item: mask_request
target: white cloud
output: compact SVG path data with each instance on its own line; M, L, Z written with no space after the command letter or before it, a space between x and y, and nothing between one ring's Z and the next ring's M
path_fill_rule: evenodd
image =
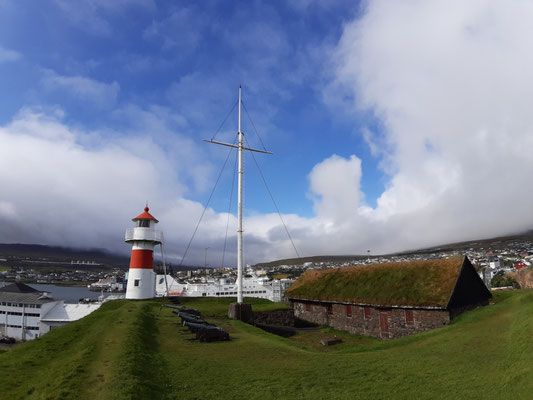
M24 109L8 124L0 128L0 141L4 144L0 149L0 185L2 192L0 199L0 243L20 242L83 247L100 247L125 253L130 249L123 242L124 229L131 227L131 218L141 212L145 201L149 201L152 211L159 220L167 241L166 247L172 262L179 261L203 209L203 205L185 198L187 183L191 178L205 180L205 167L210 162L199 163L193 160L203 154L179 135L173 137L174 147L160 146L144 133L126 132L119 136L109 132L88 132L73 128L64 123L60 111L48 114L32 109ZM204 247L212 247L210 257L220 259L228 215L208 209L186 263L197 262L202 259ZM149 116L145 111L145 127L151 126L150 133L165 131L157 121L156 115ZM235 262L235 243L230 238L226 259L228 263ZM229 217L230 236L235 237L236 224L234 215ZM198 164L200 173L194 169Z
M89 78L81 76L62 76L51 70L44 70L44 75L41 81L42 86L49 91L63 91L72 96L84 100L88 100L100 106L105 107L112 105L116 102L120 88L118 83L114 81L108 84Z
M314 166L309 175L310 183L310 188L314 196L315 206L315 212L318 218L327 219L336 224L341 224L353 218L357 211L361 196L359 187L361 176L361 160L353 155L348 160L336 155L334 155L329 158Z
M7 49L1 46L0 47L0 63L10 62L19 60L22 57L21 54L13 50Z
M166 237L166 249L172 262L180 260L203 209L203 205L185 198L188 179L197 179L196 165L203 167L210 162L197 163L196 157L203 158L202 149L191 145L177 134L173 138L176 148L159 145L142 133L131 131L117 135L112 132L90 132L72 128L64 122L61 110L47 114L35 109L24 109L8 124L0 128L0 172L0 185L2 192L0 199L0 242L17 242L89 247L100 247L125 253L130 249L123 242L123 230L131 226L130 218L139 213L147 199ZM354 157L347 160L335 156L326 160L314 169L310 176L315 194L322 196L316 203L322 214L317 219L305 219L292 214L283 216L300 250L305 254L319 250L340 250L346 241L340 239L328 247L323 239L325 228L332 226L330 220L336 216L335 207L350 208L349 201L341 190L341 179L337 184L322 181L330 170L340 177L345 177L356 182L360 173L360 161ZM295 256L294 251L276 214L250 216L245 222L246 262L252 262ZM205 247L209 247L210 265L220 263L228 223L228 240L225 260L227 265L235 264L235 246L236 216L208 209L185 262L202 264ZM170 134L157 118L161 113L145 111L136 121L140 131L144 127L152 133ZM351 201L357 202L358 193L354 192ZM176 152L179 147L183 149L177 158ZM140 109L130 113L142 114ZM342 194L342 201L334 197Z
M493 0L415 2L406 0L393 2L383 1L369 2L363 17L347 25L335 53L336 88L354 99L353 110L368 110L379 119L383 127L380 137L371 136L368 130L365 139L373 145L379 144L383 157L383 167L390 175L389 183L374 209L365 208L365 217L370 221L381 221L384 238L390 244L376 243L381 248L403 248L471 238L484 237L531 228L533 221L530 211L531 183L533 176L533 115L529 110L533 97L533 54L531 50L533 43L533 6L530 2L520 1L504 4ZM402 224L401 236L394 237L398 224Z

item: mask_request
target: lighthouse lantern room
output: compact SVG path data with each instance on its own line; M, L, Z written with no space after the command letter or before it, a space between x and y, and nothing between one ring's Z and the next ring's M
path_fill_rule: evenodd
M163 243L163 235L161 231L155 230L155 225L159 221L149 213L149 207L146 206L143 213L132 219L136 227L126 230L125 241L132 245L132 250L129 269L126 295L126 299L145 299L155 297L155 291L156 275L153 269L153 251L155 246Z

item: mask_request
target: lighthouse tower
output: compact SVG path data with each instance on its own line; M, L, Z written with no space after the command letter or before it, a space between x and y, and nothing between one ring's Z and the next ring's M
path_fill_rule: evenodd
M146 206L143 213L132 219L136 227L126 230L125 241L132 245L132 250L128 278L126 293L126 299L145 299L155 297L155 287L156 275L153 269L153 251L155 246L163 242L163 236L162 232L154 229L158 221L149 212L148 206Z

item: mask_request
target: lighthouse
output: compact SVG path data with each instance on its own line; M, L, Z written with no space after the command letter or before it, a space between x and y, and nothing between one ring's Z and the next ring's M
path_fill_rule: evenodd
M145 299L155 297L155 289L156 275L153 269L153 251L155 246L163 243L163 233L154 228L159 221L150 214L148 206L146 206L143 213L132 219L136 227L126 230L125 242L132 245L132 250L128 278L126 294L126 299Z

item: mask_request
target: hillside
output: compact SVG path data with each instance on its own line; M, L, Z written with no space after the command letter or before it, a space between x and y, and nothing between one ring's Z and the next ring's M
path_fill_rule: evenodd
M528 398L533 390L532 335L533 291L518 291L495 294L496 304L463 314L450 325L424 334L387 342L331 331L309 331L287 339L268 334L254 327L224 318L229 299L184 299L186 305L199 308L209 318L230 331L231 342L199 343L177 323L176 317L167 309L160 309L163 300L139 301L118 301L107 303L99 310L84 319L53 331L36 341L27 343L0 355L0 382L3 398L10 399L214 399L460 399L505 399ZM341 345L324 348L317 345L319 339L335 333L346 341ZM264 301L254 304L255 309L273 307Z
M129 263L129 256L112 254L105 250L99 249L89 249L71 248L33 244L18 244L0 244L0 258L6 259L10 266L37 267L48 266L52 264L57 267L63 266L66 268L71 268L70 261L78 261L93 262L97 264L94 268L107 268L118 267L126 268ZM74 268L91 268L86 265L78 265Z
M481 251L492 251L505 249L512 243L520 243L533 244L533 230L522 234L511 235L485 239L472 240L468 241L445 244L426 248L411 250L395 253L375 255L376 254L364 255L324 255L275 260L274 261L258 263L257 266L274 267L281 265L296 265L308 262L318 263L322 262L335 263L349 262L371 258L396 256L403 255L425 255L435 253L450 252L454 251L463 252L466 250Z
M33 244L0 244L0 259L6 259L5 263L11 266L36 268L43 267L48 267L52 264L56 268L71 269L70 261L75 260L94 262L99 265L93 267L86 265L76 265L75 269L95 269L118 268L127 269L129 262L129 254L113 254L101 249L90 249L70 248ZM329 263L336 263L351 262L370 258L417 254L421 255L441 252L473 250L496 250L505 249L509 244L519 242L533 244L533 230L519 235L514 235L455 243L398 253L382 255L324 255L285 259L259 263L255 266L274 267L281 265L300 265L307 262L318 263L324 262ZM174 271L196 269L202 267L185 265L181 266L172 265L168 264Z
M8 266L39 268L70 269L103 270L113 268L128 269L130 259L128 254L129 248L125 247L124 255L119 253L115 254L103 249L69 248L65 247L34 244L0 244L0 259L5 259ZM198 269L198 266L189 266L187 265L177 266L167 262L167 266L175 271L181 270ZM72 260L76 261L93 262L97 264L93 266L87 264L79 264L71 265ZM159 261L159 255L157 251L154 258Z

